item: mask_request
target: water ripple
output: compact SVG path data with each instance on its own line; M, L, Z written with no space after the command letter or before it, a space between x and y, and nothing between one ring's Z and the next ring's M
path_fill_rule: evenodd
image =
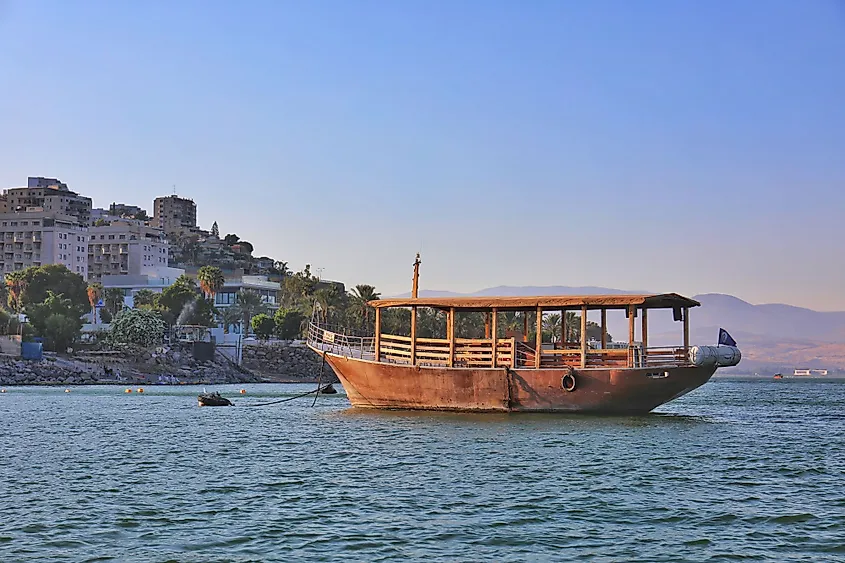
M715 380L699 390L643 417L516 416L354 411L341 395L321 398L313 410L307 400L258 409L198 409L195 405L196 388L155 388L142 395L128 395L115 388L82 387L67 395L60 388L14 388L0 397L0 424L4 430L5 459L0 463L0 561L406 561L841 561L845 555L845 498L841 485L845 472L845 385ZM301 392L298 386L252 386L234 402L242 404Z

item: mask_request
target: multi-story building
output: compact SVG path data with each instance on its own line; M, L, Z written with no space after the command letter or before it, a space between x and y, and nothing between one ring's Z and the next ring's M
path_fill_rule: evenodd
M76 217L79 223L84 226L89 226L92 206L92 200L68 189L67 185L54 178L30 177L26 187L11 188L6 191L7 209L11 212L20 212L32 208L41 208L45 211Z
M116 220L107 225L91 227L88 232L89 236L87 249L88 261L88 277L93 280L101 280L104 275L157 275L161 268L168 268L168 243L164 233L159 229L145 225L137 221L125 220Z
M76 217L35 208L30 211L0 214L0 242L2 242L2 259L0 259L0 271L6 273L24 269L31 266L40 266L48 264L63 264L71 271L87 279L87 234L87 228L79 223Z
M197 224L196 205L193 200L185 198L181 198L175 195L161 197L154 199L154 215L151 225L163 230L166 235L183 234L197 229Z

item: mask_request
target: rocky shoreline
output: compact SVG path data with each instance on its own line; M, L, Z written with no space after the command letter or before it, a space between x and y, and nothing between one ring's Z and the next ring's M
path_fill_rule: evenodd
M79 353L69 356L46 353L41 361L31 361L0 355L0 386L75 385L229 384L238 383L308 383L317 381L321 367L321 358L305 346L288 343L268 345L264 344L244 347L243 365L237 365L217 351L213 360L201 361L194 359L189 348L179 346L150 349L128 347L118 350ZM326 383L338 381L330 367L323 366L322 381Z

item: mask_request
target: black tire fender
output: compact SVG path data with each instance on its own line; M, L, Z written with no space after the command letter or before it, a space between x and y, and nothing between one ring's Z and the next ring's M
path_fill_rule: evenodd
M576 388L576 379L573 371L571 370L562 376L561 381L561 388L568 392L573 392Z

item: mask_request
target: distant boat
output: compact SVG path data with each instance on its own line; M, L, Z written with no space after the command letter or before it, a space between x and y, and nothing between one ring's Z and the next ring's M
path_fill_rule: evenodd
M232 406L233 404L230 400L220 395L218 391L211 393L206 393L198 395L198 402L200 407L205 406Z
M779 373L775 373L777 374L774 374L773 379L783 379L783 375Z

